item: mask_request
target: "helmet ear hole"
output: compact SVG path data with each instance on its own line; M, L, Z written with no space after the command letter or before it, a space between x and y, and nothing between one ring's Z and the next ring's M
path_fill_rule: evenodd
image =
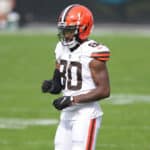
M79 33L83 33L87 30L87 26L85 25L81 26L79 29Z
M82 25L82 32L86 31L87 27L85 24L83 27Z

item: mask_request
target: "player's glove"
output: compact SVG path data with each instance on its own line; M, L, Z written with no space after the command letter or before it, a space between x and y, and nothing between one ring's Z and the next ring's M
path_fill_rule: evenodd
M54 100L53 103L53 105L56 109L61 110L67 107L71 106L73 99L73 97L69 96L62 96L64 97L59 97L59 98Z
M43 93L49 92L52 86L52 80L44 80L42 84L42 87L41 88Z
M60 93L62 89L61 80L61 75L58 69L55 69L52 80L44 80L43 84L42 82L42 87L41 88L43 93L60 94L58 93Z

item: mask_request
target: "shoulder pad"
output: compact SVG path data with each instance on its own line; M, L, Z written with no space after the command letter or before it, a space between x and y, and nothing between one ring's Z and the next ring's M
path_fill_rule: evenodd
M110 56L110 52L108 48L105 46L94 41L90 41L92 42L89 42L88 46L91 47L90 50L90 57L98 60L104 61L108 61Z

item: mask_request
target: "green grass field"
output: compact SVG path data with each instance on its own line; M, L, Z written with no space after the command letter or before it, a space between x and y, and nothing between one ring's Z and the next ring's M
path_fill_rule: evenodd
M0 150L54 150L53 141L57 124L56 122L59 118L59 112L54 109L51 104L53 100L56 96L42 94L40 87L43 80L51 77L53 70L55 61L54 58L54 51L57 40L56 36L49 34L20 34L0 34ZM94 39L107 45L110 49L112 54L111 59L108 64L110 76L112 97L107 100L101 101L102 108L105 113L97 143L96 150L150 150L150 71L149 67L150 63L150 37L143 36L111 35L104 35L102 36L93 36ZM51 124L51 119L55 122Z

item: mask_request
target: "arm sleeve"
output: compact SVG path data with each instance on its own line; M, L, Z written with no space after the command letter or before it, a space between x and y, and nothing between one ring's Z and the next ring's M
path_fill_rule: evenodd
M53 94L59 94L60 93L62 89L61 80L61 75L59 69L56 68L54 71L52 80L51 81L52 84L49 92ZM56 62L60 63L62 51L62 47L60 42L58 42L57 46L56 44L55 52L55 56Z
M55 58L58 63L60 63L60 61L62 53L62 46L60 42L58 42L57 46L56 44L55 53Z
M93 50L90 56L92 58L102 61L108 61L110 58L110 51L106 46L100 45L98 47Z
M49 91L50 93L55 94L59 94L61 92L62 88L61 81L61 77L60 73L58 69L55 69L54 73L53 78L51 81L51 87Z

